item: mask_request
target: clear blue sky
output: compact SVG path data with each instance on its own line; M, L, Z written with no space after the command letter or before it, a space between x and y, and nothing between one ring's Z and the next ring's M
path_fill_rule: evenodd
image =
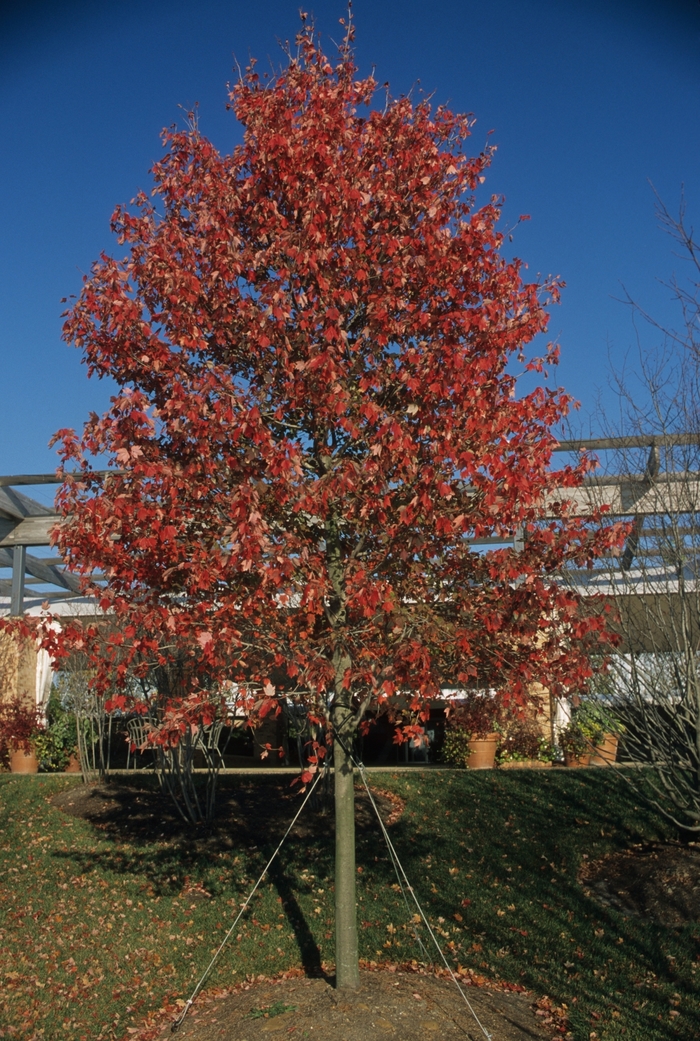
M456 110L475 113L474 150L482 148L489 130L499 149L485 189L505 196L504 225L526 212L532 220L517 229L513 248L535 272L560 274L567 283L561 306L553 311L550 332L561 341L562 355L557 381L581 401L584 427L600 388L605 396L608 355L620 363L635 341L629 313L618 301L622 284L648 308L669 321L669 294L656 281L682 269L655 221L651 181L672 210L684 182L690 217L700 213L700 4L695 0L431 0L357 0L354 6L360 71L371 70L398 95L417 84ZM117 250L107 224L114 205L149 187L148 169L160 153L160 129L183 119L182 109L199 102L201 129L226 151L239 140L239 128L225 106L234 53L243 64L250 53L265 67L283 60L276 40L294 37L299 23L297 0L53 0L6 0L0 9L0 92L3 127L3 160L0 166L0 341L3 392L0 413L0 473L47 472L56 464L47 442L57 427L80 426L90 410L102 411L110 393L108 385L87 379L77 351L60 342L62 298L80 290L81 277L101 250ZM308 7L329 47L344 13L343 3L322 0Z

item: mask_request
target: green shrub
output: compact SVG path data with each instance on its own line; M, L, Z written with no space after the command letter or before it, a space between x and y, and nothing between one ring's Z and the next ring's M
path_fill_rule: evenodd
M470 731L462 727L448 726L445 730L445 736L442 748L442 757L445 762L467 769L470 754L469 743L472 735Z
M34 746L42 770L52 772L65 770L70 758L77 752L77 727L76 718L72 710L64 706L59 687L53 686L46 710L47 722L46 730L34 739Z

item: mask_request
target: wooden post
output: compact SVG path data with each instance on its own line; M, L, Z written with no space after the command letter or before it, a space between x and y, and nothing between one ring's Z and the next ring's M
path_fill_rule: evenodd
M21 616L23 612L24 580L26 567L26 556L27 550L25 545L16 545L13 549L12 580L10 612L11 616Z
M36 689L37 649L33 638L22 639L12 632L0 632L0 701L6 702L18 698L30 708L36 707Z

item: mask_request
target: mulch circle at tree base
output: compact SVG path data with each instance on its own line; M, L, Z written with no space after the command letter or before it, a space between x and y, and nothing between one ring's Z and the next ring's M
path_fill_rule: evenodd
M257 980L227 992L201 995L176 1033L171 1035L171 1026L176 1013L133 1036L134 1041L156 1041L170 1036L187 1041L258 1041L274 1037L326 1041L371 1041L383 1037L405 1041L485 1039L452 981L424 972L404 971L393 966L362 971L360 990L343 994L335 990L330 979L299 977ZM567 1024L547 1005L534 1011L531 994L500 989L491 983L477 986L462 984L470 1003L493 1041L521 1041L565 1036Z

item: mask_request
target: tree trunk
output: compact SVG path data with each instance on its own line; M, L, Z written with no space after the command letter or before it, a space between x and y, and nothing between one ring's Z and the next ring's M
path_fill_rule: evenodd
M346 684L346 678L352 663L341 638L337 643L333 657L335 691L331 715L335 735L333 748L335 791L335 925L336 989L349 991L359 988L356 891L354 781L352 761L346 749L351 749L356 724L353 720L352 695ZM345 581L337 518L331 515L326 523L326 546L328 573L334 594L329 603L329 613L332 626L341 634L347 620L344 586Z
M335 784L335 938L336 960L336 988L340 990L353 990L359 987L358 941L357 932L355 846L354 780L352 762L339 741L335 739L333 748Z

